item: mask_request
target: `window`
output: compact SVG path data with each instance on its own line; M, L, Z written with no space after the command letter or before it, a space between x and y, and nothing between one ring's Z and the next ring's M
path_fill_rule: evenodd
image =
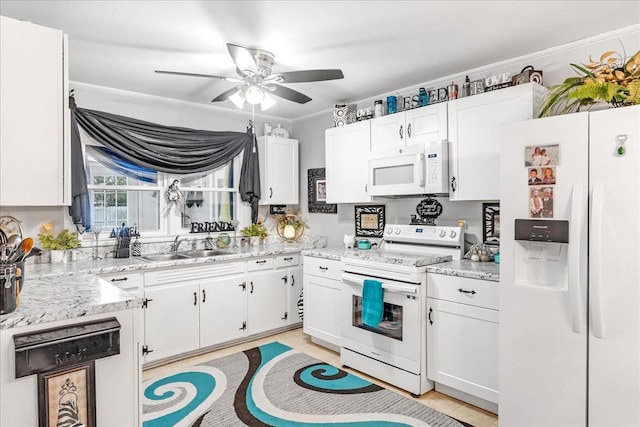
M87 180L91 212L92 224L101 226L106 229L116 228L124 223L129 226L137 226L140 231L160 231L160 210L159 197L161 189L158 182L158 175L155 171L139 170L134 166L129 167L125 162L115 160L110 152L99 147L86 146L86 152Z
M163 236L187 233L191 230L191 223L218 222L229 222L241 216L241 209L238 186L241 155L215 171L181 176L156 172L127 162L105 148L87 145L85 158L87 171L92 224L102 226L107 231L125 224L129 226L137 226L140 232L147 235ZM166 189L176 178L182 195L181 200L177 203L167 201Z

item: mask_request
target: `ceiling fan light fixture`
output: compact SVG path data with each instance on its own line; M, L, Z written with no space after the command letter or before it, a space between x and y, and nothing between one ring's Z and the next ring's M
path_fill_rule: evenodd
M267 92L264 92L264 97L261 103L260 102L261 108L261 110L264 111L273 106L276 102L274 98Z
M242 109L244 105L245 101L245 97L242 89L238 89L238 91L236 92L228 98L237 108Z
M263 101L264 97L264 92L257 86L253 85L249 85L245 92L245 98L248 103L254 105L259 104Z

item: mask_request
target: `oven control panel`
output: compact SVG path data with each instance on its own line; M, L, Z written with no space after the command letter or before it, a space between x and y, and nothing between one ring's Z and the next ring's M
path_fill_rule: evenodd
M383 238L387 242L410 243L424 245L435 245L440 246L463 247L464 243L464 232L462 227L452 226L403 225L396 224L388 224L385 228Z

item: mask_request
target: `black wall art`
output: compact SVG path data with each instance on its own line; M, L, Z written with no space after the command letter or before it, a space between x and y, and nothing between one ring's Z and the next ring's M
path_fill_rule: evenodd
M326 204L326 189L325 168L316 168L312 169L308 169L308 213L328 213L337 214L337 204Z
M500 241L500 208L499 203L483 203L483 233L484 235L483 242L488 245L499 245Z

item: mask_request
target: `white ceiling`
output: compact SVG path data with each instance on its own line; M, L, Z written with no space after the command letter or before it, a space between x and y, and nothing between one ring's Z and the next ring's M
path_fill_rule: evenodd
M456 73L638 23L640 19L640 1L203 1L88 1L0 0L0 14L63 30L70 39L70 80L206 104L217 95L233 86L231 82L198 78L154 74L155 69L235 76L235 68L226 50L226 43L265 49L275 54L274 72L322 68L341 68L346 78L335 81L289 84L314 99L303 105L280 99L267 114L292 119L331 108L335 103L352 102ZM230 100L215 105L235 109Z

